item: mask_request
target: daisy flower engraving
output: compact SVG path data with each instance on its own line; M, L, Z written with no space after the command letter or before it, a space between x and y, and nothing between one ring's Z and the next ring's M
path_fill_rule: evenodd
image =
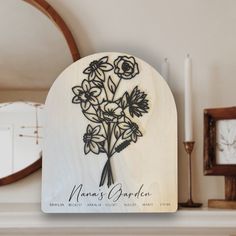
M148 100L146 98L147 94L146 94L138 89L138 86L136 86L133 90L130 95L127 96L127 106L129 110L129 112L132 117L136 116L139 117L143 115L143 113L147 113L149 108L148 104Z

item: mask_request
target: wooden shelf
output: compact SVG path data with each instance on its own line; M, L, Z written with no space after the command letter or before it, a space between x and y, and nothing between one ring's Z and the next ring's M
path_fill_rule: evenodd
M9 235L13 235L21 233L39 235L49 235L53 234L62 235L67 235L75 233L78 235L99 235L107 234L111 235L124 234L128 234L151 235L157 233L161 233L165 235L182 235L186 234L190 235L199 232L204 233L205 235L214 233L216 235L236 233L236 210L219 210L203 208L190 210L188 209L180 209L177 213L165 214L110 214L45 214L41 212L39 204L11 204L0 204L0 233L7 233Z

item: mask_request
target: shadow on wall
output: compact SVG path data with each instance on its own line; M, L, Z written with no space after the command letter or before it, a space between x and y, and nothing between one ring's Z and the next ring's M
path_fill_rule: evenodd
M216 107L221 106L222 100L222 96L223 96L222 92L222 88L221 83L222 82L221 75L220 67L219 66L215 64L216 65L211 65L213 66L209 69L209 73L208 88L209 93L208 96L208 103L209 103L211 107Z
M208 84L208 89L207 104L209 108L220 107L227 107L234 106L236 105L235 98L235 77L234 79L235 71L231 69L234 66L225 65L223 68L222 65L214 64L209 69L209 77L208 75L209 80L205 82L207 87ZM229 73L230 69L231 70L230 77L225 77L225 74Z

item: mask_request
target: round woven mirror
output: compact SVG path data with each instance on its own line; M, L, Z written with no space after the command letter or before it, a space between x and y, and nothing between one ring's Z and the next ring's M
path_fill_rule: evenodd
M8 184L16 181L28 175L41 168L42 161L41 144L41 140L43 136L41 121L43 114L43 104L40 104L32 98L37 96L38 91L47 91L60 73L69 65L80 58L79 52L77 46L70 30L62 18L52 6L44 0L9 0L0 2L0 28L2 29L0 41L0 51L1 55L0 64L0 106L1 110L0 131L0 138L2 141L0 144L1 155L0 176L0 185ZM27 91L34 95L29 99L19 91ZM15 121L14 116L20 118Z

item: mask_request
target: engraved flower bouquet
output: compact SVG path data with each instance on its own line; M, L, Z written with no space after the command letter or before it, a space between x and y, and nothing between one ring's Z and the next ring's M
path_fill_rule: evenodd
M139 117L148 112L149 107L148 104L147 95L136 86L130 93L127 91L120 97L115 96L122 80L128 80L133 78L139 74L139 67L133 56L118 56L112 64L108 62L109 58L106 56L96 60L92 61L89 65L83 72L88 77L83 80L80 86L75 86L72 88L73 94L72 103L76 104L80 104L83 114L90 122L83 137L84 145L84 153L87 154L91 152L97 155L104 152L108 158L103 168L99 186L103 186L107 178L107 187L114 183L114 180L110 161L113 155L122 151L133 142L137 142L138 138L142 136L139 126L131 120L134 116Z

